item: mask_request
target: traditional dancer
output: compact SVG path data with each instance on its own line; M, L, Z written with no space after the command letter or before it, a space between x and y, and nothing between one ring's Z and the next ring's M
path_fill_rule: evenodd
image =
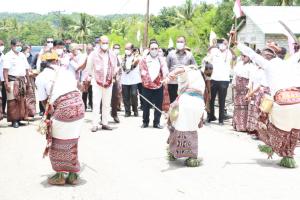
M200 71L196 66L193 65L189 66L184 66L178 67L168 75L167 81L171 79L173 80L177 78L179 86L178 91L179 96L171 105L169 113L169 120L168 120L170 135L168 140L169 148L169 159L174 160L178 158L187 157L185 164L190 167L196 167L200 165L200 160L196 158L198 158L198 140L197 129L203 125L203 120L205 109L204 97L203 96L205 88L205 83Z
M48 126L47 130L47 147L44 153L45 157L49 151L49 155L52 167L56 174L48 179L48 183L54 185L64 185L65 183L73 185L78 184L78 173L80 170L80 165L78 159L78 142L84 116L84 105L80 93L77 89L77 82L72 72L58 66L58 56L54 53L47 53L43 55L43 59L47 61L47 67L36 77L36 83L39 100L42 101L46 109L45 110L46 121ZM64 178L64 173L68 173L67 179Z
M254 69L250 72L248 89L249 88L248 92L246 96L246 100L249 102L248 107L247 125L247 129L248 133L252 135L254 139L258 139L259 122L261 111L259 107L261 103L262 98L266 95L270 95L270 91L267 85L265 75L265 73L263 69L256 65L254 65Z
M294 60L299 60L300 56L300 52L296 53L288 60L284 61L277 57L273 49L269 47L264 49L261 56L257 54L250 48L242 44L238 44L238 49L265 70L266 77L271 93L271 97L274 101L269 113L266 112L265 131L260 131L259 138L269 146L260 146L261 150L268 153L270 157L274 151L276 153L280 156L283 157L280 163L281 166L291 168L295 168L294 150L300 137L300 126L299 122L300 114L300 81L298 76L299 72L299 65L294 64Z
M246 132L247 130L248 105L248 101L246 101L246 95L248 91L249 78L250 74L251 71L254 70L254 67L249 58L250 57L244 56L246 55L241 55L241 61L238 62L234 69L234 75L232 83L233 83L234 95L234 103L233 124L233 128L237 131L242 132Z

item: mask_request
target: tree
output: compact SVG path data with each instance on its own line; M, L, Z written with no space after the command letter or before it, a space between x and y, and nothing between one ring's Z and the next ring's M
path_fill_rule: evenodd
M80 15L80 19L78 23L72 26L72 29L75 35L75 38L82 43L87 43L89 41L91 34L91 29L93 25L91 18L93 18L92 17L86 14L82 13Z

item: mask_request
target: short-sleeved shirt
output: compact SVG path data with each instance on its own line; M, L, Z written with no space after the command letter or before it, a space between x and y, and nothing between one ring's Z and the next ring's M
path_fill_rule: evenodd
M210 51L209 56L211 63L213 66L213 71L211 79L217 81L228 81L230 80L231 64L231 63L233 56L231 52L229 50L222 52L217 48L212 48Z
M77 91L77 83L75 78L72 73L68 70L64 68L59 68L58 66L54 68L57 70L54 70L49 68L45 68L36 78L35 85L36 83L37 88L37 92L39 101L43 101L47 99L51 92L51 88L54 82L55 82L51 96L50 103L53 103L56 99L60 97L60 96L72 91Z
M3 58L4 56L1 52L0 59L0 82L3 81L4 81L3 74Z
M12 50L5 54L3 61L3 69L8 69L8 73L9 75L18 77L19 76L25 76L26 74L26 70L30 69L30 66L25 55L22 53L21 52L17 54L15 53Z
M167 65L169 69L170 73L171 72L177 68L179 66L185 65L184 66L192 65L196 64L194 57L191 52L187 51L186 51L182 54L177 51L173 50L175 51L171 51L167 57ZM177 83L176 79L175 81L170 81L169 84L177 84Z

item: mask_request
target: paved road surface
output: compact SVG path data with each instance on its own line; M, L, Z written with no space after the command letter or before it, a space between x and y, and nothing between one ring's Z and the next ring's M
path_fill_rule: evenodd
M220 199L241 200L252 200L256 199L273 200L287 200L299 198L300 192L300 168L292 169L283 169L277 165L279 158L275 156L273 160L267 160L265 155L260 153L257 149L258 141L252 140L247 134L234 132L228 122L225 126L221 127L215 124L208 125L199 131L199 154L203 159L202 167L196 168L184 168L182 160L170 163L165 159L166 153L166 142L168 135L167 129L159 130L151 128L145 129L139 128L141 124L141 118L121 118L121 125L110 124L117 129L110 132L104 131L93 133L89 131L91 124L91 113L87 113L85 122L79 145L79 157L82 169L80 185L73 187L69 186L63 187L49 186L46 181L47 177L53 174L49 159L42 159L42 153L45 146L45 139L35 131L37 122L30 125L16 129L8 127L4 121L0 122L0 200L128 200L216 200ZM296 161L300 164L300 151L296 156Z

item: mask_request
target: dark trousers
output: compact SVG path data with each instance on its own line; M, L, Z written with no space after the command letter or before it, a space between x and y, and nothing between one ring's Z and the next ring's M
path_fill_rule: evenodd
M5 111L7 100L6 88L5 87L4 80L2 83L1 81L2 90L1 88L2 100L2 108L1 107L0 109L3 109L2 110L4 114L5 112Z
M138 86L138 92L143 95L143 87L142 83L139 83ZM141 96L139 98L141 110L142 108L143 110L144 100Z
M163 97L163 87L162 87L158 89L151 89L143 88L143 96L156 106L158 108L161 110L162 110ZM143 123L145 124L149 124L149 122L150 108L152 107L148 102L144 101L145 102L143 106ZM153 125L157 125L160 124L161 112L154 108L154 118Z
M113 117L117 117L117 113L119 105L120 100L119 87L119 82L117 81L116 80L113 84L112 92L111 105L111 116Z
M227 90L229 85L229 81L219 81L211 80L211 96L210 107L209 120L211 120L215 118L215 114L214 109L216 96L218 95L219 107L219 121L221 124L224 120L225 113L224 115L225 107L225 102L227 94Z
M92 110L93 108L93 95L92 86L91 84L88 88L88 91L87 92L83 92L82 95L82 99L84 103L85 109L86 111L87 107L87 98L89 102L90 103L88 103Z
M137 84L133 84L135 85L122 85L122 91L123 101L125 109L125 113L129 114L130 116L131 112L131 106L134 113L137 113L138 111L138 106L137 89L138 88Z
M170 98L170 103L174 102L176 99L178 95L178 84L168 84L168 90Z
M39 111L42 113L46 112L45 111L45 109L41 101L39 101Z

